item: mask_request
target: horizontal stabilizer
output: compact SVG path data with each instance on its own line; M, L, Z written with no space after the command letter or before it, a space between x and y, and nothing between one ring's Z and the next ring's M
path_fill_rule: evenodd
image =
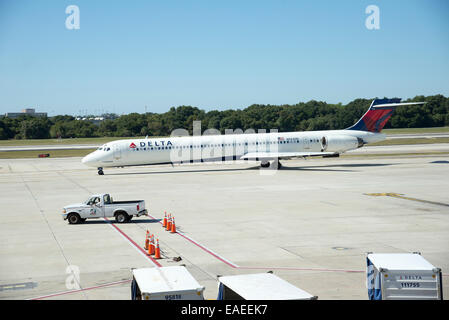
M421 105L427 103L425 102L407 102L405 103L389 103L376 105L371 107L371 109L392 108L399 107L399 106L416 105Z

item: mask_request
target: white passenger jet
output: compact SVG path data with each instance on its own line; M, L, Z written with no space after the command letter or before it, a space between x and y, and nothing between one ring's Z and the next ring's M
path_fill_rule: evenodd
M330 157L338 157L341 153L362 147L366 144L380 141L386 138L385 134L380 133L397 106L423 104L423 102L407 103L400 103L401 99L374 99L368 110L358 122L349 128L341 130L263 133L191 136L144 139L116 140L106 144L84 157L81 162L87 165L98 168L98 174L103 175L103 167L116 167L161 164L167 164L238 160L249 160L260 161L262 167L281 168L279 159L288 159L298 157L311 157L315 156Z

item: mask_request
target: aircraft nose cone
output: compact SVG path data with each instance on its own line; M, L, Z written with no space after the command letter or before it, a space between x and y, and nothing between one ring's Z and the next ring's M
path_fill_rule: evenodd
M92 154L93 153L89 154L82 158L82 163L88 165L94 162L95 159L94 158Z

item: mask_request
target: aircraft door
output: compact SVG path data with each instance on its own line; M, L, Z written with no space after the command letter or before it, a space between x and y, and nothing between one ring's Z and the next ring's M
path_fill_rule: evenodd
M121 149L120 144L114 144L113 147L113 161L116 162L121 160Z
M304 150L309 150L310 148L310 139L308 137L304 137L303 140L303 146Z

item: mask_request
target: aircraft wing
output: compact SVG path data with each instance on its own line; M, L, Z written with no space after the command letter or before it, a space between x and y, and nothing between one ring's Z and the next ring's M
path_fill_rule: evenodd
M301 157L324 156L329 156L337 154L334 152L252 152L244 155L240 157L241 160L245 160L266 159L287 159L297 157Z

